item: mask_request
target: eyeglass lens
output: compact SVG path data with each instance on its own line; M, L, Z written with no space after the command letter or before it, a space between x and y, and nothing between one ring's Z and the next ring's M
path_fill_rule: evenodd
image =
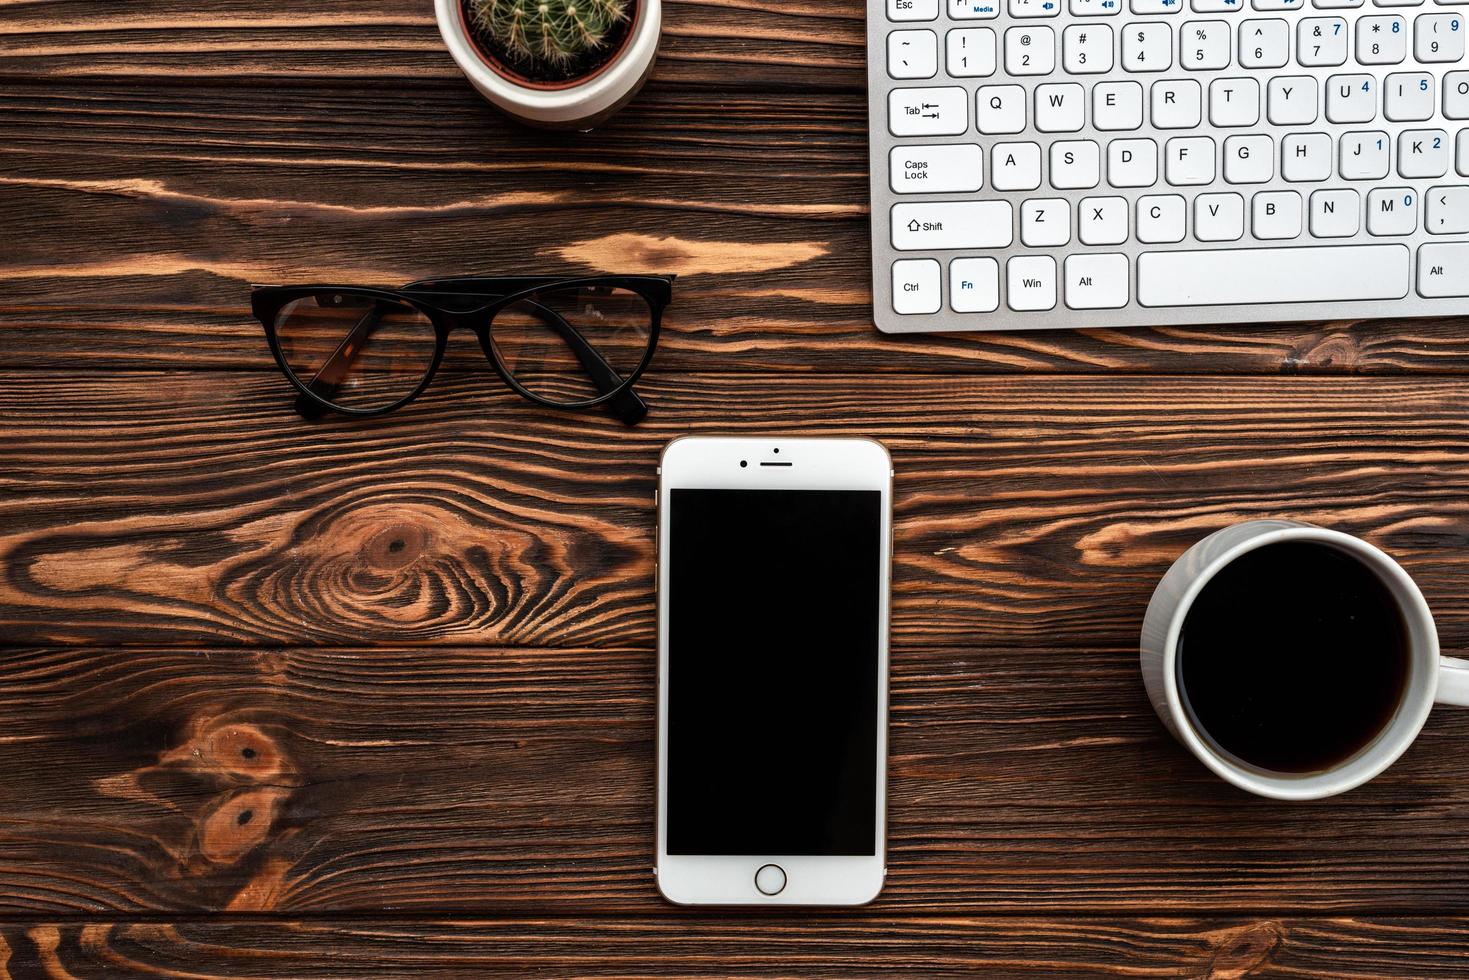
M555 404L572 404L596 399L618 388L638 370L647 355L652 333L652 312L648 301L636 292L616 287L585 285L548 288L516 301L496 314L490 332L491 343L502 366L526 391Z
M437 345L435 328L427 316L407 304L338 290L297 299L284 306L275 320L276 336L285 362L299 382L328 403L348 410L369 411L390 407L413 393L432 369Z

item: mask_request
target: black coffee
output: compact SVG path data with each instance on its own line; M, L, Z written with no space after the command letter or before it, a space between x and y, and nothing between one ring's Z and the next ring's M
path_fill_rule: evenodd
M1333 768L1363 749L1388 726L1410 680L1409 633L1391 593L1375 573L1345 552L1318 543L1286 542L1252 550L1220 571L1203 589L1187 615L1178 649L1178 677L1184 700L1198 731L1218 748L1259 769L1288 773L1305 773Z

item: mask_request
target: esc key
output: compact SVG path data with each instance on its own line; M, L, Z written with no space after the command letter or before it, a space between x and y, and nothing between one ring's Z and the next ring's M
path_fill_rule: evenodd
M887 16L890 21L931 21L937 18L939 0L887 0Z

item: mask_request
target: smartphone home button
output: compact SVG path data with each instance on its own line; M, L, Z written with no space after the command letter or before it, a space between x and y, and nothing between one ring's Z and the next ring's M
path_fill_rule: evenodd
M755 875L755 886L763 895L772 896L780 894L787 885L787 876L782 868L773 864L768 864L758 869Z

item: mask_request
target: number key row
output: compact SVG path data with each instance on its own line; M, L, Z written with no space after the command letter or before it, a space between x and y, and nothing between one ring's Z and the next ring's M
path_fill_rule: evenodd
M1110 72L1119 58L1124 70L1141 73L1162 72L1174 66L1173 26L1165 22L1139 22L1122 27L1120 52L1112 28L1104 24L1072 24L1064 29L1061 42L1062 66L1068 74L1096 74ZM1363 65L1397 65L1407 60L1409 29L1405 19L1395 14L1359 18L1353 46L1351 26L1341 17L1303 17L1296 25L1296 58L1306 67L1343 65L1352 57ZM1178 66L1188 70L1218 70L1230 67L1233 27L1224 20L1183 22L1178 38ZM1009 28L1004 34L1004 68L1012 76L1050 75L1057 67L1057 38L1051 26L1036 25ZM945 34L946 72L953 77L988 77L999 69L998 37L991 28L955 28ZM1413 58L1421 63L1452 63L1464 59L1466 26L1460 14L1421 14L1412 24ZM1239 23L1238 64L1247 68L1276 68L1288 65L1291 55L1291 27L1283 19L1252 19ZM939 74L938 36L931 30L899 30L888 34L888 72L895 79L927 79Z
M1072 16L1098 17L1116 15L1125 8L1136 14L1170 15L1180 12L1184 8L1183 0L1103 0L1068 0L1067 7ZM930 22L938 19L941 0L886 0L888 20L895 22ZM985 20L998 18L1002 0L947 0L947 13L952 20ZM1013 18L1051 18L1060 15L1063 0L1004 0L1005 10ZM1203 13L1230 13L1247 8L1243 0L1191 0L1191 10ZM1256 11L1289 11L1304 9L1306 0L1250 0L1249 7ZM1368 0L1312 0L1312 6L1319 9L1352 9L1364 7ZM1409 8L1426 6L1428 0L1372 0L1373 6L1391 8ZM1469 0L1433 0L1436 6L1465 6Z

